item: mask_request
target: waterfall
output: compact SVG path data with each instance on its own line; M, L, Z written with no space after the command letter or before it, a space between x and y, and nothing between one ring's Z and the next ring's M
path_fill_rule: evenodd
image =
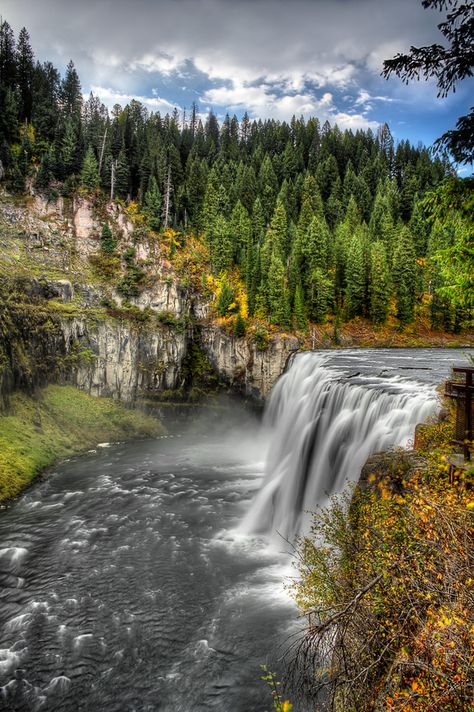
M264 481L243 523L246 532L278 533L288 539L306 531L316 506L325 504L331 495L341 491L347 483L357 481L362 467L370 454L397 446L404 447L413 436L415 425L436 412L437 402L434 387L396 376L388 377L353 374L328 366L326 354L309 352L296 355L287 371L275 385L265 412L264 425L270 432L270 444Z

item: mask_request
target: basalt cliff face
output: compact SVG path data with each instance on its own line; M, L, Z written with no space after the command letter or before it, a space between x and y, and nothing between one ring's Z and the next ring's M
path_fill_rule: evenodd
M115 205L96 206L85 198L47 200L37 195L20 202L3 193L0 197L0 394L4 402L16 388L30 389L49 382L71 382L93 395L111 396L127 403L180 391L189 377L189 354L198 348L207 358L222 382L252 398L264 399L283 370L290 353L299 346L295 337L274 337L262 351L248 338L237 338L226 333L212 320L212 304L177 274L162 252L159 241L141 233L123 207ZM101 247L101 230L104 222L111 223L116 244L112 255L105 253ZM117 285L140 271L140 288L125 294ZM116 255L126 255L125 262Z

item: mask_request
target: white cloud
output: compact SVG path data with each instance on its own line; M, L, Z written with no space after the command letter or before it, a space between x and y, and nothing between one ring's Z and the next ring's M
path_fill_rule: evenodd
M248 110L251 116L262 119L269 118L288 120L294 115L299 116L316 116L322 121L329 120L331 124L337 123L341 129L376 128L378 124L369 120L364 113L347 113L339 111L335 106L332 92L325 92L319 99L311 89L301 92L281 94L279 90L281 85L273 86L268 83L263 83L256 86L249 86L239 81L234 81L231 86L223 86L207 90L200 99L203 102L228 108L232 110Z
M149 73L158 73L167 76L174 72L180 72L185 63L185 58L163 52L150 52L132 60L128 65L129 71L143 70Z
M116 104L125 105L134 100L139 101L150 110L155 112L158 111L163 114L172 113L175 107L180 108L166 100L156 94L151 97L121 92L107 87L93 85L90 90L106 105L111 108Z
M23 24L29 29L33 46L40 60L49 59L63 69L71 56L74 60L85 90L99 87L105 103L123 103L136 95L149 108L166 112L172 110L172 104L158 95L149 97L153 86L168 97L181 97L183 84L191 96L201 94L203 102L231 109L248 109L255 116L289 118L293 113L314 114L343 126L362 127L373 126L372 113L391 98L380 95L386 92L415 109L446 111L430 85L422 83L408 88L395 79L382 90L380 76L383 60L410 47L439 41L438 14L424 9L418 0L256 0L138 0L132 3L127 0L81 0L80 5L70 0L44 0L35 4L27 0L2 0L2 11L17 33ZM350 96L340 103L340 91Z
M383 95L372 95L365 89L360 88L357 96L354 102L354 106L361 106L366 107L371 106L374 101L389 103L395 102L396 98Z

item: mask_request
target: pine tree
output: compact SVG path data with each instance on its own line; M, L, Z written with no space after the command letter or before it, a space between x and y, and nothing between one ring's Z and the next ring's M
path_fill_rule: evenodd
M307 232L310 224L315 214L310 200L307 198L303 200L297 226L297 239L303 244L306 238Z
M61 86L61 98L64 114L66 118L70 118L79 123L81 118L82 100L82 94L80 81L73 62L71 59L67 66L66 74Z
M121 149L115 162L114 175L114 195L115 195L121 198L127 198L129 191L130 174L129 167L124 149Z
M416 262L416 257L411 234L407 228L402 228L398 237L398 241L393 254L393 263L392 274L397 301L397 316L402 323L408 323L413 321L416 296L417 267Z
M216 309L219 316L223 317L227 315L229 308L234 301L235 296L234 291L232 287L229 283L226 278L223 278L220 287L220 289L216 305ZM221 219L223 219L221 215Z
M55 161L53 148L51 146L48 151L43 154L39 170L36 178L35 185L37 189L44 191L48 190L54 177L54 169Z
M252 210L252 217L253 229L254 241L258 244L262 243L265 237L265 220L262 205L258 195L254 202Z
M330 195L326 203L324 211L327 223L332 231L340 221L343 214L342 204L338 196L338 192L335 190L333 190Z
M66 120L64 134L61 143L61 159L64 170L64 177L79 171L78 158L78 151L77 130L73 120L69 118Z
M144 199L145 208L149 226L152 230L159 231L161 224L161 196L156 179L153 175L148 182L148 188L145 194Z
M236 318L234 328L234 336L237 338L241 338L245 336L246 330L246 326L245 322L239 310Z
M259 171L260 194L265 220L268 224L274 210L278 189L278 180L273 167L272 162L268 154L266 154Z
M214 227L219 211L219 194L214 182L209 178L207 185L202 210L200 223L209 243L212 244Z
M308 281L308 296L310 308L310 314L313 320L318 323L324 323L333 300L334 290L334 285L328 274L319 268L315 268L311 274Z
M443 289L446 285L435 258L439 251L448 249L453 246L455 235L453 230L443 226L438 219L434 221L430 235L427 250L427 269L428 287L431 294L430 311L431 326L435 329L442 329L449 332L453 329L455 318L455 311L449 301L443 293Z
M304 248L304 254L306 258L309 270L312 272L316 267L324 271L328 269L329 243L330 236L328 228L324 218L313 217L308 227L306 234L306 238Z
M320 218L324 217L324 207L316 180L313 175L307 173L304 179L301 200L302 206L307 200L311 207L312 213Z
M86 153L83 163L80 177L81 185L90 191L93 191L99 187L100 183L100 179L97 161L92 146L89 146Z
M304 293L303 288L300 280L296 287L294 301L293 316L295 325L298 330L305 331L307 330L308 324L305 307Z
M4 89L8 88L13 89L16 81L16 66L15 39L13 31L8 22L0 20L0 86Z
M270 321L277 326L290 327L290 317L288 299L288 293L285 278L285 271L283 263L278 250L274 249L272 253L268 275L268 305Z
M409 224L409 228L413 238L415 250L418 257L425 256L427 251L430 228L428 221L424 217L419 201L415 199Z
M272 249L276 250L282 262L286 258L287 250L287 233L288 229L286 212L282 202L278 200L269 226L268 234L272 245Z
M20 99L19 120L22 122L31 120L33 101L34 55L30 43L30 39L27 30L23 27L19 34L16 53L16 77L19 90Z
M211 260L214 272L217 274L231 266L233 258L233 244L228 223L223 215L219 214L216 219L213 230L213 239L211 251Z
M114 239L113 234L108 224L106 223L102 226L101 239L101 251L105 253L110 254L114 253L118 242Z
M383 324L387 316L390 297L390 278L385 247L382 242L376 242L371 245L370 253L369 292L370 300L369 313L372 321L376 324Z
M366 293L366 263L364 253L364 248L360 232L356 231L351 240L349 246L346 269L346 284L344 296L344 302L345 312L347 319L351 319L357 315L362 315L364 312Z

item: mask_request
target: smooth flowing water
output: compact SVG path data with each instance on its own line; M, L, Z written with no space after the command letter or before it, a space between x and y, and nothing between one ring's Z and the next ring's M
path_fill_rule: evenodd
M283 541L271 544L269 535L283 523L293 532L301 525L300 508L313 504L329 490L344 486L344 477L357 478L357 469L370 449L404 443L415 420L435 410L434 384L447 375L450 364L463 355L453 351L410 352L346 352L298 355L276 388L268 406L264 427L236 401L179 418L167 437L145 442L105 446L57 467L0 516L0 686L0 709L105 712L180 711L262 712L271 708L268 693L259 678L262 662L278 670L278 657L295 631L296 612L282 585L289 569ZM331 456L337 442L345 455ZM247 535L254 529L265 531L265 536Z
M330 495L341 491L347 483L357 481L360 471L370 454L397 446L405 447L413 437L416 424L434 415L439 406L434 386L447 377L453 363L463 359L464 354L447 350L385 350L298 353L273 390L265 415L265 425L271 439L265 482L243 522L242 529L248 532L276 532L291 540L297 535L307 531L316 503L324 506Z

